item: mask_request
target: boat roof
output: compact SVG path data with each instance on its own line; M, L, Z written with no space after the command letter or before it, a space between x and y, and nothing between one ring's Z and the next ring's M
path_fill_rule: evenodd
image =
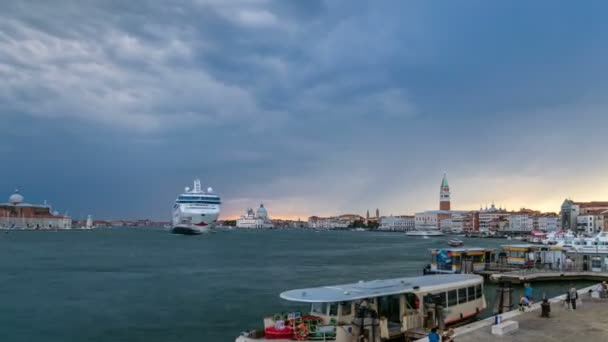
M502 248L539 248L543 247L542 245L528 244L511 244L509 245L501 245Z
M340 285L298 289L287 291L280 294L281 298L286 300L299 302L316 303L325 303L349 301L398 294L415 291L423 289L432 291L441 286L460 282L477 282L482 280L481 276L470 274L450 274L448 275L432 275L368 281L360 281L356 283Z
M446 250L456 252L468 252L487 251L493 251L497 250L494 248L490 248L472 247L459 247L451 248L447 247L449 248L434 248L428 249L432 251Z

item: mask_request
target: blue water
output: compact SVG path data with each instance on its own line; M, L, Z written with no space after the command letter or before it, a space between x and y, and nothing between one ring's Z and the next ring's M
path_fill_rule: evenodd
M161 229L106 229L91 231L33 231L0 233L0 342L28 341L61 342L70 341L144 341L148 342L197 341L232 341L243 330L260 327L264 315L291 310L295 305L279 299L278 294L287 289L420 274L424 265L429 262L428 247L445 247L447 238L419 239L393 233L285 231L231 231L202 236L184 236L172 235ZM499 246L505 240L465 239L466 246ZM562 292L562 285L539 285L534 285L537 291L555 295ZM494 296L493 287L487 286L489 300Z

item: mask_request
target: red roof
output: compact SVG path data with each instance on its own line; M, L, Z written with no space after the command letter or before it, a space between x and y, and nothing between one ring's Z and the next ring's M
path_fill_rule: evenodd
M606 207L608 210L608 202L606 201L592 201L590 202L572 202L575 204L583 208L596 207Z

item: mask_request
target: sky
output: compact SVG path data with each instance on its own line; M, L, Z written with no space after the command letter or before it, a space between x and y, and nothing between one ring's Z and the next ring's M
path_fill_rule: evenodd
M492 202L511 209L524 207L556 212L566 196L579 201L608 199L608 141L608 29L607 2L509 1L203 0L148 1L29 0L0 2L0 201L18 187L29 203L49 202L58 210L77 218L149 218L169 221L171 206L177 195L196 178L222 195L222 218L234 218L263 201L272 217L300 218L348 213L364 214L379 208L382 215L407 214L437 208L442 174L447 171L454 209L475 209Z

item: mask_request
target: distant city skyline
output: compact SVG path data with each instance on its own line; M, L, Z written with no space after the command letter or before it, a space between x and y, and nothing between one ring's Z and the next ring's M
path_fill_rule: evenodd
M168 220L176 196L197 177L217 191L223 199L221 219L235 218L263 202L272 218L304 219L311 215L361 214L380 208L382 215L407 214L437 208L438 180L447 170L452 192L451 205L454 210L476 209L492 201L513 210L522 207L555 212L566 197L580 201L605 200L608 196L606 145L602 128L608 126L608 60L606 2L556 4L552 1L516 2L354 1L195 0L118 2L58 0L52 3L26 0L0 3L0 154L3 166L0 179L0 196L8 197L16 187L34 204L47 200L62 214L67 211L73 217Z

